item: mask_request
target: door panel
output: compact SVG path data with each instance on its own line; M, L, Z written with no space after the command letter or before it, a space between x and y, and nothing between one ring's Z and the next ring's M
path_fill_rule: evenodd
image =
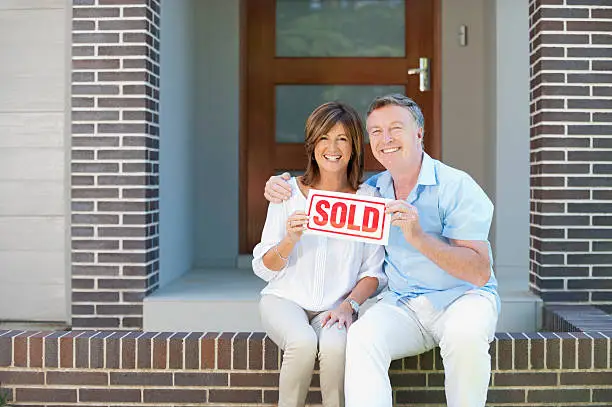
M336 1L276 0L276 20L275 40L277 57L404 57L405 53L405 4L403 0L363 1L346 0Z
M439 119L439 0L383 0L373 1L345 0L242 0L242 65L241 188L241 253L250 253L260 238L266 214L267 202L263 196L264 183L270 176L283 170L303 171L306 163L303 141L305 120L315 107L329 100L341 100L350 104L364 115L373 96L396 92L410 96L422 107L426 124L425 150L438 159L440 152ZM418 75L407 75L408 69L419 67L419 57L431 58L431 91L420 92ZM368 146L366 150L365 169L370 172L382 170L382 166L374 159Z
M351 105L364 117L373 98L380 95L391 93L403 93L406 88L402 85L275 85L276 118L275 139L277 143L302 143L304 139L304 121L316 107L330 100L341 100ZM366 133L366 142L368 142L368 137Z

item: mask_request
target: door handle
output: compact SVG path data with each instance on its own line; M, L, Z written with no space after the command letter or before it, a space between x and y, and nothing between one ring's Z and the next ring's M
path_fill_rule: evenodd
M419 88L422 92L430 90L430 69L429 58L421 57L419 60L419 68L408 69L408 75L412 75L419 74Z

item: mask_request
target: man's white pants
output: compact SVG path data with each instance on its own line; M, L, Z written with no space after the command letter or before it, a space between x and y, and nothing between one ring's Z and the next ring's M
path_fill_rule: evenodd
M374 305L349 328L347 343L345 385L346 407L392 407L392 391L388 374L388 370L392 360L420 354L439 345L444 364L446 398L448 407L480 407L485 405L490 375L489 343L493 340L497 319L497 306L494 298L468 292L443 310L436 310L428 299L422 296L411 300L406 304L397 305L395 297L387 297Z

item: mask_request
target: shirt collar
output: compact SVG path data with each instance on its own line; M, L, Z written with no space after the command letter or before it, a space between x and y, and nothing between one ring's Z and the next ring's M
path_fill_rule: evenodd
M417 185L437 185L438 181L436 176L435 161L428 154L424 152L423 157L422 163L419 175L417 182Z
M421 167L417 181L417 185L437 185L438 181L436 176L435 161L428 154L424 152ZM393 182L391 174L389 171L384 171L377 180L376 185L382 196L386 198L394 196L393 186Z

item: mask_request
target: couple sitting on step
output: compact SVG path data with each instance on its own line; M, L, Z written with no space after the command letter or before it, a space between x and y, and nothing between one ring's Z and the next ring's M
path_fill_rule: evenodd
M424 120L419 106L407 96L395 94L375 98L367 112L366 126L373 155L387 170L361 183L364 164L364 137L362 121L353 107L337 102L326 103L316 108L305 122L305 146L308 159L304 176L290 178L288 174L273 177L266 183L265 196L270 202L261 241L254 249L253 270L268 283L262 292L260 307L262 323L270 338L284 350L279 387L279 407L304 406L317 356L320 364L320 385L324 407L392 407L392 394L388 371L392 360L419 354L439 345L444 364L447 406L485 406L490 373L489 344L494 335L499 306L488 235L494 206L470 175L430 158L423 150ZM388 198L386 212L392 219L387 246L303 234L308 219L305 211L306 197L310 188ZM378 301L365 312L359 313L359 306L372 295Z

